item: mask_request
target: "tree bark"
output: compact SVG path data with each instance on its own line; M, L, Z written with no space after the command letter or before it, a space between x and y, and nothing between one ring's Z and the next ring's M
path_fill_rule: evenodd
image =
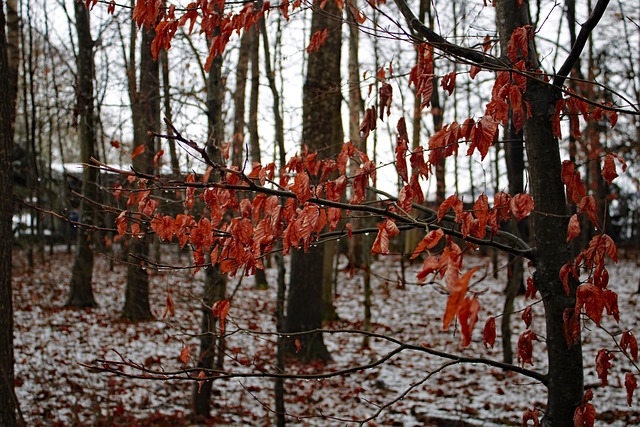
M221 369L223 364L225 337L216 335L216 320L213 316L211 308L215 302L226 298L226 277L220 271L218 264L205 270L205 281L202 302L203 300L200 345L200 353L197 366L201 368L210 369L214 367ZM207 150L212 160L219 164L223 164L222 154L219 146L224 142L224 124L222 120L222 106L221 102L224 98L224 87L222 79L222 57L218 56L212 61L207 80L207 100L209 137L207 141ZM211 405L212 381L205 381L201 386L194 384L192 402L194 418L206 418L210 416ZM211 179L220 178L212 173Z
M327 2L321 11L319 1L314 3L311 27L311 35L321 30L328 29L328 34L324 45L309 55L307 66L307 75L303 90L303 130L302 143L310 149L318 152L319 157L326 158L340 151L343 141L343 134L340 111L342 99L340 88L341 14L334 2ZM321 327L323 318L323 295L324 272L322 268L323 263L317 261L325 259L323 245L311 246L306 254L299 251L292 251L292 265L287 310L287 332L310 331ZM321 334L310 333L297 336L303 348L296 354L300 359L309 361L313 359L328 360L329 354ZM295 349L292 345L290 351L295 353Z
M17 426L18 403L14 391L13 317L11 274L12 262L12 245L13 241L12 228L13 203L12 162L13 140L11 113L12 109L9 82L10 73L7 52L7 41L5 33L4 1L0 5L0 270L4 273L0 274L0 425L8 427Z
M134 90L134 101L132 105L134 121L134 149L141 144L145 144L145 151L133 159L133 166L135 170L152 175L154 170L153 158L156 152L155 139L149 132L158 132L160 128L159 120L160 108L159 65L153 58L151 54L151 43L155 35L155 30L144 28L142 32L142 39L140 49L140 82L138 90ZM150 241L145 237L141 238L130 238L130 262L127 273L127 283L123 316L132 321L141 321L153 319L149 302L149 278L147 268L147 264L144 260L148 258Z
M171 93L169 59L169 55L167 51L161 50L159 54L159 58L161 63L163 87L164 116L169 123L173 123L173 117L171 105ZM170 161L173 178L178 178L180 174L179 158L176 149L176 144L174 140L169 138L167 142L169 146ZM173 131L170 127L167 131L168 135L172 135Z
M556 102L561 95L557 89L535 78L529 78L523 98L532 106L524 126L525 145L528 160L531 193L536 204L532 219L537 252L535 263L534 283L542 295L545 311L547 348L549 371L547 410L543 419L543 426L563 426L572 425L575 408L580 404L583 394L583 363L580 337L569 347L564 336L564 310L572 310L575 306L576 283L571 284L569 297L564 291L559 272L562 266L570 260L571 254L565 242L568 221L564 188L561 177L561 164L558 140L552 133L552 121ZM496 17L499 29L502 52L506 52L512 31L518 27L531 24L527 2L520 8L514 0L496 0ZM534 70L539 68L535 47L532 42L527 60L529 68Z
M6 5L7 12L6 21L6 27L7 31L6 36L7 44L6 48L7 52L8 66L8 85L10 109L10 115L11 123L15 125L16 113L16 107L18 88L18 73L20 61L20 23L18 11L18 4L17 0L7 0ZM13 133L13 125L11 131Z
M244 158L243 160L245 133L245 103L249 58L249 48L250 44L249 31L244 31L241 37L238 59L236 70L236 86L233 98L235 111L234 114L234 124L232 140L232 155L231 160L233 165L237 166L241 169L243 168Z
M74 5L78 38L77 67L77 113L79 117L79 133L78 137L81 150L81 162L85 165L89 165L91 157L98 158L96 151L96 137L94 107L94 90L93 86L94 72L93 42L91 32L89 11L82 2L75 2ZM81 225L77 230L76 249L72 271L69 294L66 305L81 308L97 306L92 289L92 279L94 259L93 234ZM79 209L79 222L83 224L94 224L96 219L93 210L87 201L96 200L98 172L96 168L85 166L82 177L81 199Z
M249 50L251 65L251 84L249 108L249 123L250 145L251 162L254 163L262 164L261 156L260 141L258 129L259 86L260 72L259 56L260 41L258 29L253 25L248 33L249 35ZM264 269L257 269L254 278L255 288L266 289L268 285ZM252 170L252 164L248 164L248 170Z
M286 267L282 251L282 241L277 241L274 256L277 269L276 319L277 342L276 357L276 367L279 373L285 373L286 340L284 334L286 332L285 325L286 273ZM275 140L279 155L279 164L281 171L285 166L286 152L284 142L284 126L280 110L280 94L277 88L275 77L271 64L270 45L265 20L261 18L259 25L263 43L265 71L273 99L273 110L275 125ZM274 387L276 422L277 427L284 427L286 423L285 390L283 377L274 378ZM284 204L281 198L281 204Z

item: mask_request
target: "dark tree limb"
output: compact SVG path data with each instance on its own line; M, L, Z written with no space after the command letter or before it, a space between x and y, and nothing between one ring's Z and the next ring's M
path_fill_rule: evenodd
M478 65L493 69L504 69L509 65L496 58L483 52L451 43L422 23L415 15L405 0L395 0L395 3L411 29L419 36L442 52L450 54L458 58L466 60Z
M568 56L555 76L553 82L554 86L561 88L569 74L578 60L586 44L590 35L598 24L604 13L609 3L609 0L598 0L598 1L587 21L583 24L575 43L572 48Z

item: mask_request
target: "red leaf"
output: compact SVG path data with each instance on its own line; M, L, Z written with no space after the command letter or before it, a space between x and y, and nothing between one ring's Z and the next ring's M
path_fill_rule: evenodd
M324 28L326 29L316 31L312 36L310 40L309 44L306 50L310 54L319 50L325 43L327 39L328 35L328 28Z
M606 349L602 349L598 351L596 358L596 369L597 375L600 379L604 388L608 383L608 376L609 370L613 365L609 362L616 357Z
M480 67L476 65L472 65L470 68L470 78L473 79L474 79L477 74L481 71L481 69Z
M564 99L559 99L556 103L555 107L555 111L552 117L552 127L553 135L558 139L562 139L561 124L561 113L564 107L565 103Z
M528 420L532 420L534 424L534 427L538 427L540 426L539 419L539 411L537 408L533 410L531 410L527 408L523 414L522 427L524 427L528 426Z
M301 204L304 204L312 195L310 188L310 180L309 176L306 172L302 171L297 174L294 180L294 184L289 188L295 193L297 198Z
M433 79L434 75L433 56L432 47L423 44L418 47L418 62L411 70L409 78L409 85L414 84L416 91L416 95L421 98L420 110L421 110L430 105L432 94L433 96Z
M593 196L583 196L578 205L578 213L586 213L589 218L594 226L594 227L599 228L598 223L599 223L597 206L595 200Z
M620 341L620 347L628 357L629 355L636 363L638 360L638 344L635 337L632 332L629 330L624 332Z
M478 319L478 313L480 309L480 303L475 295L470 298L466 295L459 309L457 314L460 327L462 342L462 347L467 347L471 342L472 331Z
M527 328L531 327L532 319L532 312L531 305L530 305L526 307L521 316Z
M488 198L483 192L478 198L474 204L474 214L478 221L477 227L476 227L474 235L475 237L482 238L486 235L486 228L489 218Z
M580 334L580 329L579 314L577 314L573 308L566 308L563 313L563 331L566 343L569 348L577 341Z
M483 330L483 334L484 344L486 348L493 348L495 342L496 336L496 330L495 317L489 317L486 322Z
M206 382L204 381L206 378L206 374L204 371L200 371L197 376L198 382L197 380L198 386L198 395L201 391L201 389L202 385Z
M576 311L578 311L584 306L586 314L599 326L604 310L607 309L607 314L611 315L618 320L619 315L617 299L617 294L610 290L601 288L590 283L585 283L578 287L576 295Z
M590 389L585 392L583 397L581 405L576 408L573 419L574 423L574 427L593 427L594 425L596 414L595 408L593 406L589 401L593 398L593 393Z
M442 203L438 209L438 221L439 223L448 211L450 207L453 209L456 215L456 222L460 222L463 208L463 203L458 199L457 195L453 194L455 195L450 196Z
M454 71L442 77L441 81L441 85L443 89L447 91L450 96L452 94L455 87L457 73Z
M296 350L296 354L297 354L301 351L302 347L300 339L296 338L294 341L295 346Z
M169 216L161 216L156 214L152 220L150 224L151 228L158 236L162 241L171 241L173 237L175 221L173 217Z
M443 229L437 229L429 232L425 236L417 246L411 256L411 259L414 259L427 249L431 249L436 246L444 235Z
M610 153L605 156L603 163L601 174L606 179L609 184L611 184L613 180L619 176L616 170L614 156Z
M485 115L472 127L470 136L471 142L467 151L467 155L473 154L474 150L477 148L481 155L482 161L488 153L489 149L494 143L497 140L499 127L499 121L489 115Z
M571 262L568 262L562 266L560 272L560 278L564 289L566 294L570 296L569 275L570 273L577 281L578 277L574 268Z
M527 216L533 211L534 207L534 203L533 198L529 195L524 193L520 193L513 197L510 201L510 208L517 221L520 221Z
M134 159L141 154L145 152L146 148L147 147L143 144L139 145L139 147L138 145L132 154L132 159Z
M370 131L375 130L377 125L377 120L376 109L375 105L365 110L362 122L360 126L359 131L362 136L363 140L366 140L370 133Z
M569 160L564 160L562 166L561 178L566 187L566 192L568 203L579 203L586 194L586 189L580 177L580 173L575 170L575 165Z
M163 321L168 314L172 316L176 315L175 314L175 306L173 300L171 296L171 292L169 289L166 300L166 306L163 313L162 317Z
M580 226L580 225L577 214L573 214L569 220L566 243L574 239L579 236L581 231Z
M469 282L474 273L479 269L479 267L475 267L466 272L463 276L459 277L455 283L447 301L446 309L443 318L443 330L448 329L449 325L461 308L468 289Z
M529 276L526 281L526 288L525 299L534 298L537 292L537 290L535 286L533 277Z
M117 231L119 236L123 236L126 232L127 228L127 211L122 211L116 219L116 221Z
M190 359L191 348L188 344L187 346L183 347L180 354L179 358L182 362L182 363L186 365L189 361Z
M637 386L637 381L633 373L629 372L628 371L625 375L625 386L627 397L627 402L629 406L631 406L633 394Z
M509 97L510 105L512 110L513 118L513 122L516 132L520 132L524 125L524 120L525 114L523 109L522 98L522 93L520 89L517 85L511 85L510 90Z
M513 32L508 46L508 58L514 63L518 62L521 59L527 59L528 55L529 41L531 26L527 25L525 26L516 28Z
M229 300L220 300L215 302L212 308L212 313L215 318L220 318L219 333L221 335L223 335L225 330L225 322L230 306Z
M398 130L399 132L397 140L396 151L396 168L399 176L402 178L403 182L408 182L408 175L406 154L408 150L408 142L405 136L407 135L406 126L403 117L398 122Z
M526 330L519 337L517 346L518 348L518 356L517 358L518 362L521 362L523 367L527 364L533 365L532 360L533 347L532 342L534 340L538 340L534 332L530 330Z
M385 108L387 111L387 116L391 115L390 114L390 109L392 101L393 91L392 86L387 83L382 83L382 84L379 90L379 118L384 121Z
M390 239L396 235L400 232L396 225L394 221L386 218L383 222L378 225L378 233L371 250L371 254L389 254L389 249Z

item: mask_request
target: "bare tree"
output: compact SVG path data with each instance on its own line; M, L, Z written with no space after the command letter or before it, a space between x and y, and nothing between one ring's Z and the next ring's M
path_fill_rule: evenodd
M81 162L85 165L82 176L82 196L79 208L79 221L84 224L90 224L95 223L94 207L90 203L96 200L98 171L95 167L89 166L91 158L98 158L96 150L96 131L94 111L94 90L93 85L95 72L94 59L94 41L92 40L89 11L81 2L74 2L78 43L78 51L76 55L77 71L77 113L79 117L79 131L78 140L80 144ZM77 232L76 248L67 305L80 308L97 306L92 289L92 281L94 258L93 238L94 234L83 227L78 227Z

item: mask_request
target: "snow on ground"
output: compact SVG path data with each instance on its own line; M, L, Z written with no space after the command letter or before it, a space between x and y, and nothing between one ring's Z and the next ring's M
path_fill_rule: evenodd
M85 367L100 359L118 360L121 356L155 370L181 370L180 352L187 344L192 347L191 367L198 352L200 278L185 270L154 272L152 278L152 306L157 320L133 324L119 318L124 296L125 268L99 256L96 262L94 288L99 308L88 310L63 309L70 275L72 256L59 253L29 272L18 255L14 272L16 390L28 426L115 425L187 425L193 383L165 380L133 379L95 372ZM323 380L286 380L288 424L298 426L349 426L380 412L368 425L403 426L477 426L520 425L525 408L545 408L545 388L531 379L486 366L454 364L436 372L448 361L416 351L404 351L381 365L356 373ZM503 300L501 294L506 273L502 267L498 280L492 279L489 259L468 256L465 269L478 264L489 269L485 280L473 286L483 306L471 346L463 350L453 326L447 331L440 329L447 297L438 285L412 285L418 265L407 265L405 286L397 285L401 267L397 257L388 257L375 262L372 282L374 331L414 345L421 345L451 353L501 360L500 331L494 349L484 349L481 330L488 316L500 313ZM226 370L256 372L256 366L272 370L275 348L273 335L255 333L275 331L275 271L269 269L270 289L255 290L252 278L230 278L229 290L240 284L229 311ZM271 380L245 378L214 382L212 425L261 426L273 424L273 385ZM622 375L632 367L622 354L617 351L607 388L594 388L598 425L640 425L639 403L627 407ZM375 361L394 348L391 343L373 339L370 349L363 349L360 335L337 333L324 337L334 359L327 366L290 364L290 371L313 373L338 370ZM620 294L621 325L606 317L602 324L613 333L636 327L640 315L636 309L640 271L634 262L623 261L617 266L611 266L610 287ZM330 329L363 329L362 276L340 270L336 303L340 320L325 325ZM610 337L591 323L585 323L586 384L599 385L595 370L595 354L601 348L616 349ZM544 342L534 342L534 370L545 371ZM540 303L533 306L533 330L542 337L545 333ZM175 316L161 320L169 289L176 304ZM514 345L524 326L519 314L513 315ZM516 302L518 310L526 306L523 297Z

